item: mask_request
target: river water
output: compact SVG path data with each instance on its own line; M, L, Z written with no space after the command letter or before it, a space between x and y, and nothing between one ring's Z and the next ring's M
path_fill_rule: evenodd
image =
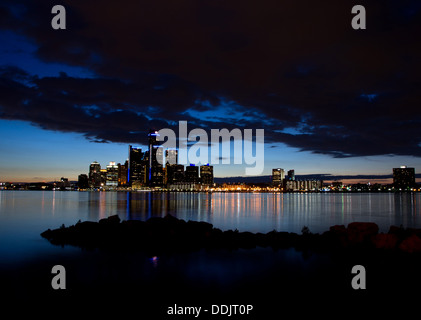
M212 304L252 304L255 311L246 319L281 319L281 308L314 316L319 311L326 315L325 305L339 306L349 314L350 306L364 307L355 309L358 315L372 308L372 301L381 300L383 305L396 305L397 295L408 305L408 300L413 294L412 288L420 286L419 265L386 258L367 260L351 257L343 262L326 254L301 252L292 248L279 250L265 248L187 252L183 253L169 253L152 257L142 252L87 250L71 246L54 246L39 234L49 228L72 225L80 221L95 221L116 214L122 219L136 219L145 220L150 217L171 214L181 219L206 221L223 230L236 229L240 231L265 232L274 230L300 233L303 225L315 233L325 232L332 225L349 223L355 221L374 221L384 233L392 225L421 228L420 193L344 193L198 193L102 192L0 191L0 282L2 286L2 303L14 311L21 310L23 305L32 304L43 314L53 306L80 315L90 312L98 318L98 311L107 315L111 310L131 316L136 314L143 319L183 319L178 316L167 316L168 306L198 306L210 310ZM367 269L368 296L351 288L351 266L362 263ZM55 264L66 267L66 290L51 290L52 268ZM385 293L384 300L378 299L379 293ZM205 313L199 317L208 319ZM212 319L218 316L208 315Z
M0 191L0 253L4 262L38 254L45 251L58 250L40 237L40 233L49 228L57 228L63 225L72 225L79 221L97 221L102 218L117 214L122 220L133 219L145 220L153 216L163 216L170 214L182 219L189 220L206 221L223 230L233 230L257 232L268 232L272 230L294 232L300 233L303 226L307 226L311 232L320 233L328 230L331 225L346 224L355 221L369 221L377 223L381 231L386 232L391 225L421 228L421 193L212 193L173 193L129 192L70 192L48 191Z

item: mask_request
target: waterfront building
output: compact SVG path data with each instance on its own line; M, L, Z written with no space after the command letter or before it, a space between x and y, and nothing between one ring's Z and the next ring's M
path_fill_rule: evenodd
M285 180L283 185L284 191L317 191L321 190L323 185L323 181L319 180Z
M199 183L199 167L195 166L194 164L190 164L190 165L186 167L185 172L185 182L196 184L194 183Z
M164 172L163 168L164 158L164 154L163 147L158 144L159 139L159 135L158 131L150 130L148 137L148 151L146 156L147 170L147 175L146 179L147 183L150 187L159 187L163 186L164 180Z
M136 147L132 147L132 145L129 145L129 155L127 173L127 185L132 187L141 186L145 184L146 180L146 171L145 154L143 153L141 148Z
M167 164L165 174L166 172L165 180L165 184L175 184L179 182L183 182L184 180L184 167L183 165L175 164Z
M100 186L103 187L106 185L107 177L107 169L101 169L100 172Z
M410 168L406 166L402 166L399 168L393 168L393 183L395 188L400 189L406 189L415 187L415 170L414 168Z
M118 185L118 173L119 169L115 162L110 162L108 166L107 164L106 175L106 182L105 184L107 188L116 188Z
M294 181L295 179L295 170L291 169L293 170L289 170L287 173L287 180Z
M87 174L80 174L78 177L78 187L79 191L80 189L84 190L89 188L89 179Z
M168 185L168 189L172 191L201 191L203 190L203 186L199 183L193 183L185 182L181 181L183 182L179 182L172 184L170 184Z
M100 174L101 169L101 165L96 161L95 161L90 164L89 175L89 186L92 188L99 187L101 184L101 172Z
M118 163L118 186L127 186L128 170L128 160L126 160L125 164L121 165L123 164Z
M202 185L208 186L212 186L214 182L213 170L213 166L211 166L208 164L206 165L204 165L200 166L200 178Z
M272 185L275 186L280 186L282 185L285 178L285 170L281 168L275 168L277 169L272 169Z

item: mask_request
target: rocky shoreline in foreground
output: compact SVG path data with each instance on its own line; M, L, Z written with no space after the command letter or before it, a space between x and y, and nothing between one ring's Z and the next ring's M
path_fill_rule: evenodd
M271 247L275 249L283 249L294 248L301 251L326 252L358 251L365 252L400 252L416 256L421 255L421 229L416 229L391 226L388 233L380 233L377 224L370 222L352 222L346 227L342 225L333 226L327 231L321 234L313 234L304 226L302 234L274 231L263 233L240 232L236 230L223 231L206 222L186 221L168 215L163 218L151 218L146 221L133 220L121 221L118 216L114 215L96 222L91 221L79 222L72 226L45 231L40 235L56 245L72 245L89 249L99 248L125 250L142 250L152 255L156 255L164 252L183 252L204 249L249 249L257 247Z

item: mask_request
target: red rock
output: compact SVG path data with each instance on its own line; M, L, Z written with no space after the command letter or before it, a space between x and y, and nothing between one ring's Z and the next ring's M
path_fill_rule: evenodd
M400 245L399 244L399 249L400 249L405 252L410 253L416 253L421 252L421 240L419 237L414 234L402 241Z
M372 241L375 247L379 249L392 249L396 248L398 240L397 236L393 234L385 234L381 233L374 236L373 235Z
M372 222L354 222L349 224L347 228L348 236L348 240L353 243L360 243L368 239L373 236L377 235L379 230L378 225Z
M335 226L331 226L329 230L331 231L329 232L332 232L336 234L341 233L346 233L346 227L343 225L333 225Z

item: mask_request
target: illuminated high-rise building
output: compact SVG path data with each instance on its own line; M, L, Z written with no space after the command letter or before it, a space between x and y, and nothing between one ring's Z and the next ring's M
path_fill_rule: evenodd
M166 177L165 182L167 185L174 184L182 182L184 182L184 166L179 164L167 164L166 167Z
M106 185L107 177L107 169L101 169L100 172L100 186L102 187Z
M402 166L399 168L393 168L393 179L394 187L397 188L402 189L406 189L411 188L415 186L415 169L413 168L409 168L406 166Z
M121 186L127 186L128 172L128 160L126 160L125 164L121 165L123 164L118 163L118 185Z
M118 186L118 167L115 162L110 162L108 166L107 164L106 175L106 180L105 185L109 188L114 188Z
M97 162L95 161L90 164L89 175L89 186L92 188L99 187L101 184L101 174L100 169L101 171L101 165Z
M190 165L186 167L185 174L185 182L190 183L198 183L199 181L199 167L195 166L194 164L190 164Z
M211 166L208 164L206 165L204 165L200 166L200 178L202 185L210 186L213 185L214 181L213 170L213 166Z
M159 139L159 135L158 131L150 130L148 137L148 143L147 166L147 181L149 185L153 187L162 186L164 181L164 172L163 168L164 158L164 154L163 147L158 144Z
M281 168L275 168L277 169L272 169L272 182L273 186L279 186L284 183L283 182L285 178L285 170Z
M295 179L295 170L291 169L293 170L289 170L287 173L287 180L290 181L294 181Z
M140 185L144 185L146 181L146 167L145 154L143 153L141 148L133 147L129 144L129 155L127 173L127 184L130 186Z

